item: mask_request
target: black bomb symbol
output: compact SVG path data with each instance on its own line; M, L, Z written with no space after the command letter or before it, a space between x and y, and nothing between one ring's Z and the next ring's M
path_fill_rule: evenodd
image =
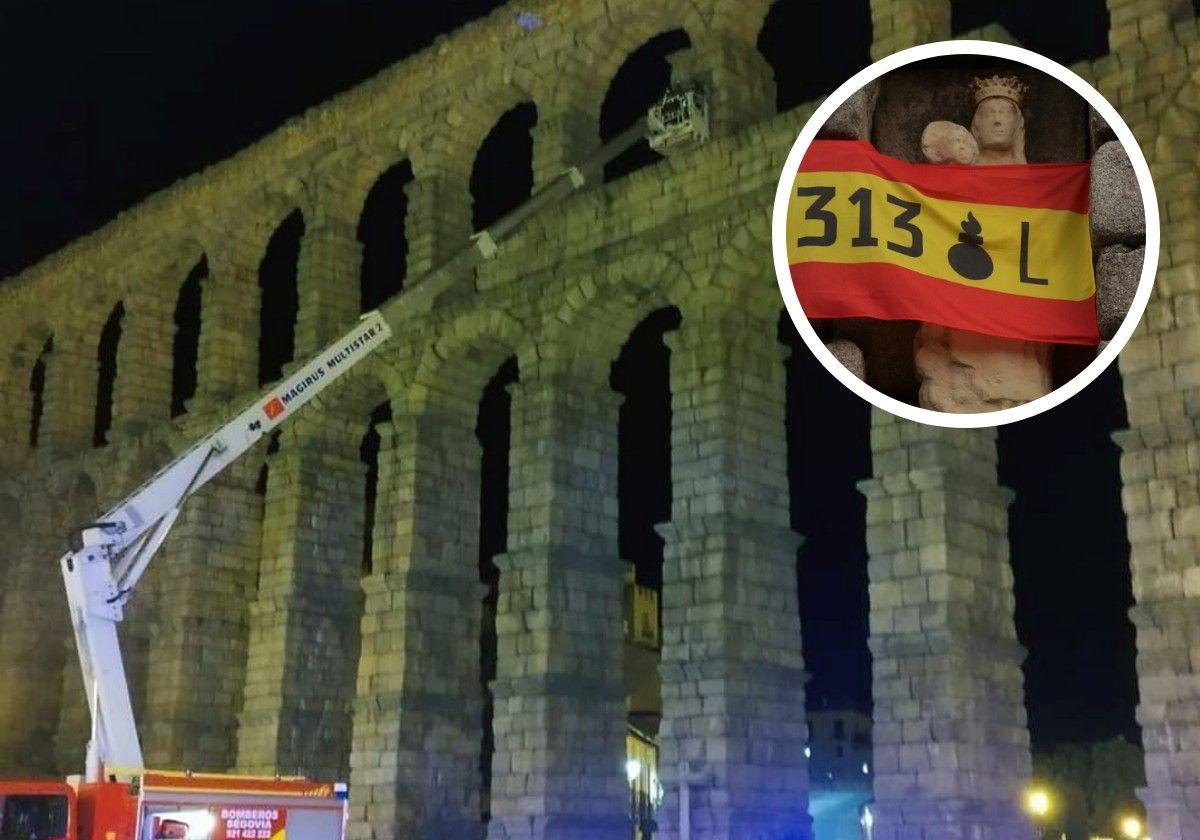
M993 263L990 256L983 247L982 226L969 210L966 220L961 222L962 232L958 237L959 242L950 248L947 255L949 263L954 270L966 279L975 280L983 280L990 276L993 270Z

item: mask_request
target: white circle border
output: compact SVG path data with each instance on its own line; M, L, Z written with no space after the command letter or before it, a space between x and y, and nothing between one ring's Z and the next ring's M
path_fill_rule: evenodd
M930 43L908 48L880 59L843 83L817 108L802 129L787 158L776 192L772 221L772 251L777 280L787 311L808 348L831 374L854 393L875 406L907 420L949 428L988 428L1027 419L1062 404L1092 382L1116 359L1140 321L1150 298L1158 263L1161 237L1158 202L1150 172L1142 150L1122 117L1096 89L1068 68L1031 50L995 42L964 39ZM1145 254L1140 281L1128 313L1111 341L1084 370L1055 390L1028 403L991 412L964 414L942 412L911 405L879 392L844 367L825 346L806 317L794 289L786 251L786 218L794 176L811 142L832 113L864 85L893 70L921 60L952 55L981 55L1010 60L1030 66L1059 80L1085 99L1107 121L1130 159L1139 185L1146 218Z

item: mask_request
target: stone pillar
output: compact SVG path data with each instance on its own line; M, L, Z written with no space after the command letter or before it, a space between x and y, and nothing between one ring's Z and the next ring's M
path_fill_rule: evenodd
M260 553L262 499L254 490L261 461L244 456L189 499L153 565L154 631L145 654L144 710L139 725L145 759L150 766L203 770L227 770L235 765L237 721L246 669L248 605L253 600ZM207 252L210 274L203 284L196 395L191 406L194 414L201 414L257 385L258 300L257 269L264 246L256 226L248 224L227 230L223 239Z
M1130 429L1113 435L1123 450L1121 465L1135 607L1129 611L1137 632L1139 700L1137 718L1142 730L1147 785L1138 792L1149 814L1148 834L1159 840L1182 840L1200 836L1200 628L1200 314L1200 272L1194 250L1199 225L1194 200L1175 201L1172 192L1195 194L1190 167L1180 167L1179 174L1159 196L1163 209L1163 255L1152 298L1138 328L1119 357Z
M539 113L537 122L533 129L533 174L535 190L545 185L566 169L580 163L599 147L599 104L593 114L572 109L546 114Z
M6 360L5 368L0 378L0 392L6 396L0 403L0 440L9 441L8 445L0 448L0 466L15 468L29 456L30 427L32 416L32 395L30 388L32 372L44 345L44 336L42 341L31 341L14 349Z
M1008 563L1007 510L1013 494L996 483L995 431L946 429L907 422L876 408L871 431L874 477L858 484L867 499L870 600L870 648L873 655L875 839L880 840L1006 840L1033 838L1033 830L1020 811L1021 791L1031 771L1021 666L1024 655L1013 626L1012 572Z
M0 521L8 530L8 538L0 552L0 775L16 775L23 771L32 771L34 766L23 767L18 759L28 759L23 750L30 727L28 722L29 706L20 695L34 685L21 674L21 658L33 636L32 632L21 633L21 625L12 615L20 612L17 600L23 587L28 564L26 557L33 541L29 529L29 519L38 505L31 500L27 502L18 501L17 497L25 497L21 487L14 480L4 483L4 491L0 493Z
M297 282L299 302L295 336L295 358L300 361L346 330L360 312L360 271L363 245L356 239L356 223L348 213L344 219L332 208L319 208L311 224L306 226L297 267Z
M0 608L2 608L3 594L9 587L19 582L19 562L29 538L26 509L30 506L25 502L23 489L14 478L7 477L0 481L0 525L8 536L0 550Z
M480 816L481 691L479 665L480 588L478 572L479 487L480 451L474 433L477 405L465 398L460 406L398 410L394 424L378 424L380 443L373 572L363 579L365 602L351 754L351 838L403 837L478 840L484 833Z
M252 457L237 461L189 499L155 562L155 583L159 591L155 633L150 642L146 671L145 710L140 726L145 757L149 766L199 770L228 770L235 762L236 723L246 666L246 630L248 606L253 597L259 555L262 501L254 489L259 466Z
M1110 17L1109 46L1113 53L1135 49L1168 33L1171 27L1172 12L1182 5L1174 0L1107 0Z
M257 386L259 321L259 293L257 271L266 245L256 240L229 240L209 252L209 275L202 287L201 327L198 346L196 405L230 397Z
M491 815L487 836L493 840L615 840L629 837L628 790L624 775L626 721L622 676L623 638L622 605L624 564L619 558L617 543L617 430L619 399L602 374L583 375L522 366L522 381L513 385L508 552L495 558L500 574L497 614L497 676L493 682L495 749L492 765Z
M63 554L64 544L59 512L51 494L41 487L21 500L26 536L19 550L5 557L13 565L6 577L7 584L0 594L0 775L53 774L58 772L54 750L54 735L59 724L64 644L70 632L57 558Z
M170 418L173 357L172 353L174 330L173 314L175 301L169 294L170 289L164 285L147 288L124 299L125 310L120 341L117 350L117 367L113 393L113 420L110 441L118 436L132 436Z
M45 386L43 392L43 409L37 447L58 454L91 447L94 433L98 380L97 347L102 323L93 318L56 331L53 352L46 356Z
M60 696L57 703L58 719L53 735L53 749L55 764L61 774L82 773L85 764L87 743L90 736L91 720L74 638L68 629L58 643L63 652L55 659L62 663L62 676L59 682Z
M870 0L874 38L870 57L873 61L912 46L951 38L951 0Z
M788 497L784 349L776 340L778 302L753 309L740 297L720 288L684 309L681 331L665 339L671 349L673 518L659 528L666 541L663 575L662 718L660 772L666 795L658 814L663 838L680 838L680 788L689 784L691 838L709 840L811 838L805 744L807 739L796 570L797 535L790 530Z
M249 637L243 706L238 716L237 769L253 774L304 774L317 778L348 779L354 681L359 655L363 513L365 468L359 458L362 424L345 417L315 413L301 415L284 428L280 451L269 457L268 485L264 503L261 556L256 599L249 607Z
M415 280L445 259L454 249L463 244L471 233L471 197L469 187L471 162L456 160L424 160L414 157L414 179L405 186L408 203L405 225L408 253L407 277Z

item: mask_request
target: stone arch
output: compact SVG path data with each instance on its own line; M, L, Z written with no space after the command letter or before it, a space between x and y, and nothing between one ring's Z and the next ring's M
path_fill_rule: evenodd
M199 257L174 289L171 370L170 415L174 417L187 412L187 402L194 396L198 383L198 371L200 336L203 320L203 286L209 275L207 255L201 250Z
M687 283L685 268L674 257L660 253L635 253L613 261L603 271L580 278L566 292L563 303L551 317L538 348L544 360L554 359L561 365L591 372L600 381L607 381L610 367L634 327L653 311L678 303L673 295Z
M206 258L210 250L200 238L201 230L154 245L143 253L138 262L140 269L135 275L114 277L114 288L124 296L158 295L166 302L173 302L188 273L197 263Z
M445 169L467 172L483 140L500 117L515 106L530 100L538 108L538 98L533 89L517 83L511 76L498 82L487 78L487 73L478 73L467 89L455 91L458 95L453 104L428 123L433 126L414 141L412 156L414 172L418 181L429 173Z
M422 354L416 365L413 381L409 389L407 402L417 411L455 409L470 413L472 420L483 388L506 359L515 354L520 357L525 347L526 328L506 310L495 308L470 312L452 321L439 331L439 336Z
M91 517L98 513L99 497L97 489L103 482L95 468L85 464L80 464L73 473L66 474L57 484L56 498L59 510L63 515L63 524L69 528L85 522L81 517Z
M398 398L398 387L395 382L384 376L381 365L368 362L351 370L334 386L333 393L337 403L338 411L348 416L357 418L367 416L373 408L382 402L392 401Z
M539 102L533 93L508 80L492 81L482 70L454 104L427 120L428 129L413 141L411 159L414 177L406 191L409 202L406 236L408 241L408 274L412 276L429 269L465 241L471 232L471 197L469 185L472 164L481 143L498 118L509 109L525 101Z
M316 211L330 204L343 211L348 218L358 218L361 214L369 194L380 178L396 166L407 162L412 165L412 149L421 147L414 124L400 124L397 117L388 117L384 124L362 138L358 144L322 161L312 175L315 195L313 204Z
M670 292L685 313L693 300L702 299L705 295L718 294L734 299L750 301L758 309L774 318L780 306L778 287L768 256L771 252L771 214L769 209L755 211L738 224L734 224L720 233L714 247L719 254L719 262L714 266L680 274Z
M145 436L134 439L132 453L126 457L128 466L119 472L113 484L112 501L119 499L131 493L172 462L179 453L179 447L173 445L174 441L166 439L166 435ZM188 440L186 445L190 446L193 441ZM184 437L181 435L171 435L171 437Z
M172 298L186 276L186 272L205 256L208 250L198 237L191 235L158 243L138 254L139 271L134 274L119 274L114 272L111 283L115 294L127 295L144 293L148 290L161 290L164 299Z
M109 415L108 424L113 431L125 436L139 433L150 425L172 416L172 382L174 362L174 316L180 291L191 267L204 255L195 240L185 237L156 242L140 250L129 259L133 269L112 267L101 275L101 305L92 310L98 315L117 303L123 310L119 325L119 339L111 343L112 358L100 353L100 379L96 394L98 415ZM100 447L112 437L97 415L92 444ZM194 336L198 345L199 300L197 293ZM110 321L103 329L112 330L118 327Z
M695 44L685 29L676 27L661 30L628 53L613 73L603 95L599 110L600 141L607 142L617 136L646 112L669 87L673 77L672 62L675 57L691 49ZM606 164L603 173L606 182L662 160L662 156L650 148L648 141L643 139Z
M681 28L693 41L709 29L709 25L702 10L681 0L669 0L668 2L651 4L627 2L615 7L597 5L593 18L578 21L573 60L564 70L555 99L582 113L598 114L604 97L621 65L641 45L659 33Z
M525 100L502 113L482 139L475 155L469 185L472 196L472 229L481 230L490 226L505 214L518 206L531 195L534 181L533 131L538 121L537 105L531 100ZM528 149L522 147L527 139Z
M128 382L122 385L123 399L136 394L139 418L121 418L139 427L146 421L175 417L185 412L184 403L194 395L198 381L199 346L203 304L202 286L211 274L207 249L196 237L188 235L162 244L148 255L145 270L125 291L125 300L131 315L129 326L133 351L130 358L122 358L123 365L133 362L137 368L137 382L131 389Z
M370 185L358 206L355 236L363 249L359 273L359 309L364 312L375 308L394 294L402 290L407 276L409 204L407 193L414 176L411 161L405 157L383 169Z
M6 369L0 380L0 387L4 387L8 396L0 407L0 429L5 430L5 438L33 448L37 445L43 410L48 358L53 351L53 330L44 322L38 321L24 329L17 341L9 349ZM9 456L16 455L15 451L9 451Z
M268 196L245 200L240 204L213 203L211 217L196 219L191 235L207 262L208 276L203 285L201 300L202 317L197 357L197 393L222 399L245 388L257 386L257 349L259 304L257 270L271 236L285 216L297 207L294 202L285 202L276 191ZM304 197L303 185L293 181L291 188L298 197Z
M300 308L299 261L306 229L306 215L302 206L297 206L283 218L271 234L258 265L258 283L260 296L259 323L258 383L263 384L281 377L284 366L294 360L296 345L296 329Z
M364 576L373 573L375 552L375 524L378 517L380 473L380 458L383 454L384 436L380 429L392 421L391 401L385 397L378 401L370 412L359 448L359 455L366 471L364 478L364 497L361 572Z
M119 350L125 326L126 309L123 300L118 302L111 310L100 332L97 344L97 382L94 418L93 446L103 446L109 442L109 434L113 426Z
M306 222L315 216L322 197L315 172L271 184L258 202L238 212L223 226L201 234L201 241L208 246L203 251L210 256L222 249L212 244L230 240L239 257L249 258L255 267L263 257L272 237L289 217L298 211Z
M262 194L252 203L217 206L214 210L224 223L199 221L193 234L200 251L207 256L215 274L220 275L234 269L254 270L262 259L271 237L290 214L299 210L307 220L313 213L314 201L309 183L299 178L293 178L270 186L270 190Z
M46 340L52 337L54 331L48 322L39 319L26 327L12 346L9 355L10 359L15 360L21 358L27 358L40 352Z
M401 290L409 275L408 271L415 177L414 160L407 150L421 144L413 137L413 126L397 125L392 117L384 118L390 120L366 133L358 142L320 160L304 187L301 206L318 239L304 242L302 249L313 247L316 251L301 256L305 263L302 307L314 307L314 300L340 299L343 283L357 286L357 306L339 306L343 318L375 308L384 300ZM314 273L311 261L313 255L324 266L332 257L341 273L333 280L324 269ZM388 214L399 209L400 245L395 244ZM313 319L312 311L303 317Z

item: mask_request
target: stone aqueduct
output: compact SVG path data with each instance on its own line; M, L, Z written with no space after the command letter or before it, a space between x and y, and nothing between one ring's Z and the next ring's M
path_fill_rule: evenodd
M357 217L376 177L408 158L408 277L414 278L472 231L468 177L480 142L503 112L534 102L533 177L540 184L598 145L600 101L624 57L656 33L683 28L692 46L672 59L677 72L705 73L713 94L713 141L581 195L519 235L456 296L404 327L380 355L285 430L271 455L263 448L190 502L125 624L125 644L148 760L159 766L349 776L355 837L479 837L479 448L473 428L483 385L515 355L507 549L500 566L490 837L620 837L627 830L615 456L618 401L608 370L634 325L664 305L678 306L683 323L671 337L673 511L664 533L662 692L663 837L675 837L681 766L693 775L692 836L792 838L807 825L803 676L787 496L783 349L775 337L780 306L768 254L770 202L781 162L812 104L776 115L771 69L755 48L769 0L558 1L525 4L547 24L514 37L514 9L503 9L296 119L235 156L171 187L0 286L2 503L6 534L0 567L0 769L12 772L74 772L87 727L55 566L67 524L88 519L257 390L258 266L273 230L297 208L303 216L294 357L315 349L359 313ZM1007 492L996 483L994 433L933 430L877 415L870 435L875 477L862 485L868 499L878 838L1029 837L1013 803L1030 765L1007 548ZM1167 0L1111 0L1110 54L1073 68L1103 91L1132 125L1156 177L1165 233L1157 291L1139 331L1121 356L1130 425L1119 437L1133 576L1147 804L1156 840L1200 838L1200 293L1197 153L1200 124L1200 46L1195 18ZM874 57L951 34L949 0L871 0ZM185 413L171 418L173 311L185 277L204 259L196 389ZM372 409L384 401L372 571L361 575L364 469L357 452ZM119 303L120 331L107 446L94 447L98 341ZM270 464L265 494L254 487L264 460Z

